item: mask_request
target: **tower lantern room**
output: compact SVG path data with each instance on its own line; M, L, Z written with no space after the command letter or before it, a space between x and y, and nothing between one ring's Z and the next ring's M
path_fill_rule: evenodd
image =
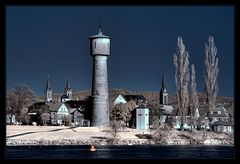
M92 56L97 55L108 55L106 56L110 55L110 37L107 36L102 34L101 27L99 27L99 31L97 35L92 36L88 39L90 39L90 48L91 52L90 53Z

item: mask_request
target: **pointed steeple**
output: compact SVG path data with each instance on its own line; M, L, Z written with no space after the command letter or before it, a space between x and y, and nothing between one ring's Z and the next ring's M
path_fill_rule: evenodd
M45 92L45 101L47 102L51 102L52 100L52 90L49 78L49 74L47 75L48 77L46 85L44 92Z
M165 81L165 75L163 71L162 78L162 82L161 89L163 92L166 88Z
M159 99L160 104L164 105L168 104L168 93L166 88L164 76L164 72L163 71L162 80L162 84L161 89L159 94L161 95L159 95L160 101Z
M166 88L165 87L164 74L163 72L162 79L162 89Z
M68 98L69 99L71 100L72 98L72 91L70 83L70 80L67 80L66 87L65 85L64 91Z
M67 90L71 89L70 81L68 79L66 85L65 90Z
M48 76L47 83L46 82L45 93L46 91L46 90L50 90L51 88L51 86L49 78L49 74L46 76Z

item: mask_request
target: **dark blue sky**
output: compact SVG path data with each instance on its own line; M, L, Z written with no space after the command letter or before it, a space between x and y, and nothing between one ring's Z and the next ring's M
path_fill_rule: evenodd
M111 44L111 54L108 59L109 88L123 88L135 91L160 91L162 73L165 72L165 79L169 93L172 94L176 91L175 84L175 69L173 63L173 55L176 49L177 36L182 36L186 49L189 53L190 59L190 63L195 65L197 79L198 91L203 92L203 80L205 43L207 43L209 34L213 36L218 50L217 55L219 59L219 74L218 78L219 90L219 95L228 96L233 97L234 87L234 10L233 6L112 6L55 6L25 6L10 6L6 8L6 64L7 90L18 84L27 84L38 95L43 95L43 91L47 80L47 74L50 74L50 78L53 89L53 92L62 93L67 80L70 79L73 91L91 89L92 71L92 59L89 53L89 42L88 37L97 34L99 21L101 20L103 34L112 37Z

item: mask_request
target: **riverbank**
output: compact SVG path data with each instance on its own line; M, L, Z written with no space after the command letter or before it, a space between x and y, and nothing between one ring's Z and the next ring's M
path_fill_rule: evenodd
M156 142L151 138L147 138L154 132L147 130L140 130L127 128L122 131L118 133L118 138L115 140L113 140L111 135L108 130L99 128L89 127L79 127L49 126L7 126L7 130L6 143L7 146L20 145L88 145L92 144L99 145L107 145L111 144L120 145L127 145L150 144L156 144ZM193 133L189 132L183 132L175 130L166 131L162 137L157 143L165 145L186 145L191 144L214 145L234 145L234 142L232 138L226 134L222 134L210 132L205 132L197 131Z

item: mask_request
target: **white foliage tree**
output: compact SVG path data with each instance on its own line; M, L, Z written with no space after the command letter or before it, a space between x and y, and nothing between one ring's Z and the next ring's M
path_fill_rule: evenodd
M191 79L190 96L190 106L191 122L191 131L194 124L195 125L196 125L196 121L199 117L198 109L199 107L199 103L198 98L197 91L196 87L197 89L196 77L196 73L194 65L192 63L191 68Z
M213 111L215 106L218 89L217 81L217 77L219 72L218 66L217 49L214 43L214 38L211 36L209 36L208 40L208 44L209 45L205 44L205 65L204 82L204 86L208 107L207 111L208 117L211 123L211 121L210 112Z
M26 110L35 100L35 95L33 91L27 85L23 84L18 84L20 85L16 85L14 88L7 92L6 99L7 114L16 115L16 119L19 121L24 121L25 119L25 115L27 114L27 110Z
M175 80L177 91L178 109L180 117L180 126L182 131L183 129L183 127L186 121L187 107L188 109L189 101L189 94L188 90L189 76L189 70L188 65L189 67L189 62L188 58L189 58L188 52L185 51L185 46L181 37L178 37L178 39L176 53L174 53L174 64L176 69L175 76Z

